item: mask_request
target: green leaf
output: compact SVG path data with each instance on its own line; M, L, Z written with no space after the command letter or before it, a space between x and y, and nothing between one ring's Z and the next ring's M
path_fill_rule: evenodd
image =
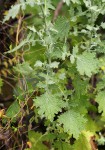
M50 69L51 68L58 68L59 62L55 61L49 64Z
M93 135L91 132L87 131L83 131L80 136L78 140L74 143L73 148L73 150L92 150L91 144L90 140L91 142L91 138Z
M75 59L77 55L78 51L78 47L77 44L74 48L73 46L73 51L70 57L70 60L72 64L75 62Z
M100 137L97 142L98 142L98 145L105 145L105 137L100 133L99 132Z
M59 150L71 150L71 145L70 144L63 141L58 141L54 143L54 147Z
M3 21L4 22L10 19L10 18L14 19L17 15L19 13L20 7L22 5L18 4L13 6L12 4L11 9L9 9L8 13L5 17Z
M31 31L35 33L36 33L36 30L34 26L28 26L27 28Z
M39 60L37 60L34 66L35 67L42 67L43 65L43 63Z
M77 59L77 69L81 75L88 75L86 76L91 77L92 73L96 73L98 68L98 61L95 56L95 53L85 52L84 53L78 56Z
M71 135L72 133L73 135L73 137L77 139L78 138L80 133L81 133L82 129L83 131L85 127L86 120L83 116L75 111L71 110L68 111L61 115L60 116L58 120L58 122L62 125L63 124L64 131Z
M31 66L37 65L35 66L40 65L40 66L44 64L42 62L44 61L45 53L45 49L46 51L45 47L41 47L43 46L41 45L36 44L35 46L30 46L30 49L29 50L25 52L24 57L25 61L30 62L28 63L32 65ZM36 61L41 61L39 65L39 62ZM34 63L37 62L36 64Z
M0 94L1 92L1 87L3 86L3 82L1 77L0 80Z
M105 29L105 23L102 22L101 25L102 28Z
M72 65L75 61L75 58L72 54L70 57L71 64L72 62Z
M75 112L78 108L78 112L84 115L87 114L87 108L89 107L89 103L87 99L87 96L85 95L78 95L75 93L73 97L72 95L72 100L71 98L69 104L72 109L73 107L73 109Z
M74 3L76 3L80 4L80 0L70 0Z
M5 52L5 54L10 53L12 53L18 50L22 47L28 44L28 45L31 44L33 45L31 46L35 45L36 40L35 42L34 38L34 34L33 36L30 32L27 36L27 38L23 40L18 44L20 45L18 45L12 49L8 50L10 51Z
M29 140L32 144L32 148L29 149L32 150L48 150L48 149L43 143L44 139L43 139L45 135L43 135L40 133L32 131L29 131L28 136Z
M65 44L64 43L62 50L63 50L62 53L62 60L65 60L66 57L70 56L70 53L67 45Z
M4 86L3 85L3 82L1 77L0 79L0 87Z
M85 95L87 90L88 81L84 81L78 76L74 78L76 79L73 81L73 85L75 89L75 93L79 99L81 95Z
M100 80L97 84L97 89L96 87L97 91L100 91L104 89L105 89L105 75L104 77L103 75L102 80Z
M20 110L20 107L18 102L16 101L11 104L13 105L9 105L11 106L7 109L6 114L6 116L12 119L16 117L18 114Z
M18 66L14 67L15 71L16 71L23 75L27 75L31 74L33 70L31 66L30 66L28 62L23 62L22 64L18 64L16 65Z
M94 120L90 117L88 117L87 120L86 126L86 130L91 132L95 134L97 132L101 130L101 128L100 124L97 124L100 122L95 122L95 120Z
M105 91L101 91L97 94L96 98L96 102L99 104L98 108L100 114L102 111L102 116L104 116L105 118Z
M57 32L54 36L55 41L56 40L60 38L61 39L65 38L66 37L67 37L70 27L70 25L68 21L65 17L58 17L58 18L55 23L54 28ZM54 31L53 35L55 33Z
M78 0L63 0L69 7L70 3L71 2L80 4L79 3L81 2Z
M61 111L64 106L65 108L65 102L63 102L62 98L61 98L56 95L54 95L50 93L45 92L47 93L45 93L39 97L38 96L35 100L34 98L34 103L37 108L38 108L38 112L41 117L45 117L51 121L53 121L53 119L55 115L56 114Z
M70 3L70 0L63 0L63 2L65 2L69 7Z
M3 22L7 21L11 18L14 19L17 15L19 13L20 9L25 10L26 9L26 5L31 5L29 6L34 7L36 5L40 5L41 3L40 2L36 2L33 0L26 0L26 3L24 0L20 0L19 4L12 5L8 12L8 13L4 18Z

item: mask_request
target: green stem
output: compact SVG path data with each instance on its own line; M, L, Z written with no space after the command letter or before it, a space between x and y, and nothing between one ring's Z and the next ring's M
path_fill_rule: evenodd
M45 2L45 13L44 13L46 17L47 13L46 15L47 9L47 1L45 0L44 4Z

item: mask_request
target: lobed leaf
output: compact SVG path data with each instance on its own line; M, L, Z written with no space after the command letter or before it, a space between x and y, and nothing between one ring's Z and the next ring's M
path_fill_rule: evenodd
M64 131L71 135L72 133L73 135L73 137L77 139L78 138L80 133L81 133L82 129L83 131L85 127L86 120L83 116L75 111L71 110L68 111L61 115L60 116L58 120L58 122L62 125L63 124Z
M48 92L45 93L39 97L36 97L34 100L34 105L38 108L38 112L41 117L45 117L51 121L53 121L55 114L56 114L61 111L64 106L65 108L65 103L62 99L62 98L59 97L50 93L46 93Z
M105 116L105 91L101 91L97 94L96 98L96 102L99 104L98 108L100 114L102 111L102 116Z
M95 53L85 52L82 53L84 54L78 55L77 60L77 70L79 71L80 75L88 75L86 76L91 77L92 74L97 72L98 64L99 63L98 60L97 58L96 60Z
M62 40L63 38L67 37L70 27L69 21L64 17L58 17L58 18L55 23L54 25L54 29L58 32L54 32L53 35L53 36L55 40L60 39ZM54 33L55 33L55 34L54 35Z
M73 148L73 150L92 150L93 148L93 146L91 142L91 138L93 135L91 132L87 131L83 131L80 136L78 140L74 143Z

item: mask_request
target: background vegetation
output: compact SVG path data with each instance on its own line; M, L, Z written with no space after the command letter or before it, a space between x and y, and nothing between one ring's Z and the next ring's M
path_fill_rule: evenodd
M0 10L2 15L1 20L0 38L1 40L0 47L1 45L0 56L0 108L0 149L29 150L27 149L36 150L104 150L105 140L104 135L105 137L105 45L105 0L49 0L19 0L8 3L8 1L0 1L1 5Z

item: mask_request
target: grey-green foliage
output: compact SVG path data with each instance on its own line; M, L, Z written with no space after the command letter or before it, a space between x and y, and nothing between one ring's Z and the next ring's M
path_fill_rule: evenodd
M30 32L24 40L16 47L8 52L11 53L21 49L24 46L28 44L31 48L27 51L30 53L32 52L31 57L25 57L25 60L23 64L18 64L15 69L23 75L26 79L28 90L30 90L29 81L30 77L36 80L36 84L31 87L33 92L35 90L40 90L40 95L34 98L33 100L35 108L35 111L39 117L44 118L48 122L47 129L51 128L53 132L66 133L68 138L61 142L64 148L70 146L69 140L72 135L75 139L79 139L75 143L73 147L75 150L81 148L81 141L86 140L87 145L86 149L90 150L90 146L89 141L91 137L89 124L88 113L91 109L95 114L97 109L98 113L102 113L102 117L105 118L104 105L105 101L104 94L104 81L102 78L105 73L105 63L100 62L101 57L105 60L105 53L103 37L101 33L99 34L101 26L104 30L104 26L101 22L97 23L97 18L101 15L105 15L105 1L92 0L86 1L88 0L64 0L65 5L64 5L61 13L57 18L54 23L52 23L55 6L56 1L46 1L37 0L35 1L20 1L20 3L12 6L7 15L4 19L4 21L8 20L10 17L15 18L21 8L23 10L27 9L26 4L36 8L42 12L37 11L38 15L43 21L38 25L34 24L30 25L26 21L28 28L27 32ZM90 103L91 99L99 104L98 109ZM54 146L60 149L60 143L57 141ZM96 88L96 80L94 84L94 77L97 77L97 82L99 82ZM88 126L88 131L86 131L86 126ZM44 48L44 52L40 51ZM97 118L95 122L97 125ZM53 140L52 147L53 147L54 142ZM32 58L32 64L30 63ZM14 12L15 8L17 10Z

